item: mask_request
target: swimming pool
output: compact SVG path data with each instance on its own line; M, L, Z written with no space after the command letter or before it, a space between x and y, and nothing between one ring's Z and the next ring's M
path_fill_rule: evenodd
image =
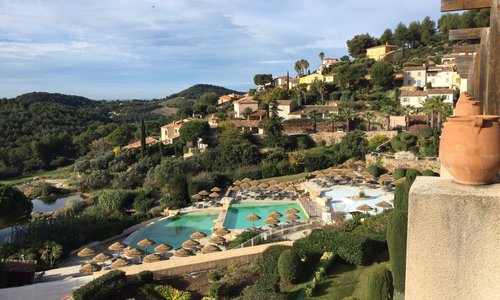
M229 208L224 223L224 227L231 229L246 229L253 226L253 222L246 220L247 216L253 213L261 217L261 220L255 221L255 226L259 227L266 225L265 221L267 218L268 214L275 211L280 213L284 216L278 219L282 222L286 222L285 216L286 216L285 210L292 207L299 211L298 215L302 221L308 218L301 206L298 202L281 202L278 205L274 202L252 201L247 202L239 203L233 203Z
M390 200L393 199L393 192L386 192L381 189L373 189L350 186L333 186L330 191L323 192L321 196L331 197L333 199L326 204L331 207L334 212L347 212L358 211L357 207L364 204L368 205L374 209L368 213L373 215L382 212L383 209L374 205L382 201L390 203ZM361 190L368 196L367 199L355 200L348 197L358 196Z
M183 242L189 239L191 234L197 231L201 231L206 233L209 237L211 234L211 229L214 225L214 221L218 216L218 211L207 211L205 212L197 212L182 214L177 217L164 218L150 225L143 228L131 236L128 244L133 247L140 248L150 253L154 253L154 247L161 243L169 244L175 248L179 248ZM150 239L156 242L156 244L148 247L141 247L137 246L137 242L146 238Z

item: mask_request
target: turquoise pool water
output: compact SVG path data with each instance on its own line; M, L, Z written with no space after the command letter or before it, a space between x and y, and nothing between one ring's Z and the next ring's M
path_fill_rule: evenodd
M209 237L211 234L211 228L215 225L214 221L218 216L218 212L212 212L200 213L193 213L183 214L174 218L166 218L143 228L138 233L134 235L129 243L130 246L143 249L152 254L156 245L154 245L147 247L138 247L137 244L140 240L147 238L156 242L156 244L164 243L172 245L175 248L179 248L183 242L189 239L191 234L197 231L204 231Z
M285 216L286 216L285 210L291 207L299 210L298 216L302 219L299 220L306 220L307 216L297 202L289 202L277 204L272 202L267 202L255 201L257 202L252 202L231 204L228 210L224 223L224 227L231 229L246 229L253 226L253 222L246 220L247 216L253 213L261 217L261 220L255 222L255 226L259 227L267 225L264 223L269 213L275 211L280 213L284 216L278 220L282 222L286 222Z

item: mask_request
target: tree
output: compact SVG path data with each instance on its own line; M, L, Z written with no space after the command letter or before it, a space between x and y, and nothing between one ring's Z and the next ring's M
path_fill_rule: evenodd
M63 251L63 247L59 244L53 241L47 241L43 244L42 248L39 251L40 257L43 262L51 268L53 268L54 267L56 262L61 258Z
M384 88L391 88L394 83L394 68L391 62L377 62L371 67L370 72L372 83L377 86Z
M0 184L0 225L11 225L16 223L21 222L29 218L32 210L33 206L32 202L20 191L15 187L8 185L4 185Z
M401 22L400 22L394 31L393 38L395 43L400 47L404 48L408 40L408 32L407 34L408 29L406 26L406 25Z
M366 53L366 49L377 45L378 44L376 39L371 36L367 33L365 34L357 35L352 38L352 39L347 41L347 44L349 53L352 57L359 58L365 57Z
M364 119L367 123L367 130L370 131L371 129L371 120L372 120L374 116L374 112L372 111L366 111L362 113L363 120Z
M208 122L202 121L191 121L183 124L183 125L179 130L179 134L181 139L185 142L191 142L193 147L198 144L197 143L198 138L202 138L205 142L208 137L210 129Z
M316 80L318 79L314 80L313 85L320 96L320 100L322 105L326 105L325 104L324 94L326 93L327 86L326 88L326 83L322 80Z
M368 74L368 70L366 64L360 63L345 63L340 66L337 70L337 74L339 85L343 88L351 90L355 90L359 88L366 75Z
M393 281L391 272L387 268L382 265L378 265L371 268L369 272L366 287L366 293L367 299L376 300L385 300L392 299L394 290Z
M309 66L309 62L307 60L303 59L302 58L299 62L299 64L302 70L303 70L303 74L306 74L308 72Z
M300 63L300 61L296 61L294 67L295 71L297 72L297 76L303 75L302 74L302 67Z
M404 292L405 288L406 253L407 233L407 216L405 212L395 209L389 216L387 228L387 241L389 252L392 272L394 283L394 289L399 292Z
M174 174L167 184L168 186L167 191L168 189L167 195L162 201L164 205L168 206L175 209L184 207L189 205L190 201L188 190L188 185L187 180L185 176L181 174Z
M390 130L390 116L395 115L399 112L397 110L394 106L390 105L385 105L380 108L380 112L386 117L387 125L387 130Z
M326 115L326 119L331 122L331 132L334 132L335 126L335 122L339 121L338 114L331 112L330 112Z
M347 127L346 128L347 132L350 132L350 122L353 121L356 116L356 115L355 111L351 108L346 107L340 111L340 114L346 122Z
M313 121L313 130L314 134L316 131L317 121L318 115L319 117L319 112L316 110L312 110L307 113L307 114L309 118Z
M272 100L270 103L270 117L264 121L265 145L272 147L282 147L285 143L285 139L282 132L283 128L282 127L282 123L281 119L278 114L278 104L277 100Z
M422 109L425 114L429 117L430 115L430 119L431 127L435 130L440 131L442 122L445 117L450 114L450 110L451 106L447 103L443 102L446 100L445 96L433 96L428 98L423 102Z
M267 85L265 84L272 83L273 79L273 78L272 74L258 74L254 75L254 81L255 85L260 86Z
M410 23L407 29L407 42L409 43L410 47L415 48L419 47L421 44L421 27L419 22L414 21Z
M424 45L431 45L434 43L435 39L436 27L436 23L427 16L426 16L420 25L420 34L421 40Z
M318 56L321 61L322 63L325 56L324 52L320 52Z
M394 44L394 42L393 33L391 29L386 29L380 37L379 39L382 44Z
M141 115L141 133L140 137L141 151L141 156L143 159L146 155L146 130L143 117Z
M282 252L278 260L278 271L281 278L287 282L293 283L297 280L300 275L302 271L302 262L299 256L296 252L291 249Z

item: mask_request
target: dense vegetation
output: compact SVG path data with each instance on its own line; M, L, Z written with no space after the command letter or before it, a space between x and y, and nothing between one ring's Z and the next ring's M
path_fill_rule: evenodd
M177 93L172 94L165 99L172 99L178 97L183 97L186 99L199 99L202 94L209 92L215 92L219 96L225 95L230 93L243 94L243 93L233 90L218 86L209 84L197 84L188 88Z

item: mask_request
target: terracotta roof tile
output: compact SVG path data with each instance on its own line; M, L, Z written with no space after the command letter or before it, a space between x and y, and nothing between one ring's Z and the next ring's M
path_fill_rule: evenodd
M411 90L402 90L400 96L403 97L418 97L427 96L427 91Z
M424 71L428 68L425 66L407 66L409 67L404 67L404 71Z
M453 94L454 91L452 89L440 88L436 88L434 89L429 89L427 90L427 94L435 94L433 95L440 94Z

